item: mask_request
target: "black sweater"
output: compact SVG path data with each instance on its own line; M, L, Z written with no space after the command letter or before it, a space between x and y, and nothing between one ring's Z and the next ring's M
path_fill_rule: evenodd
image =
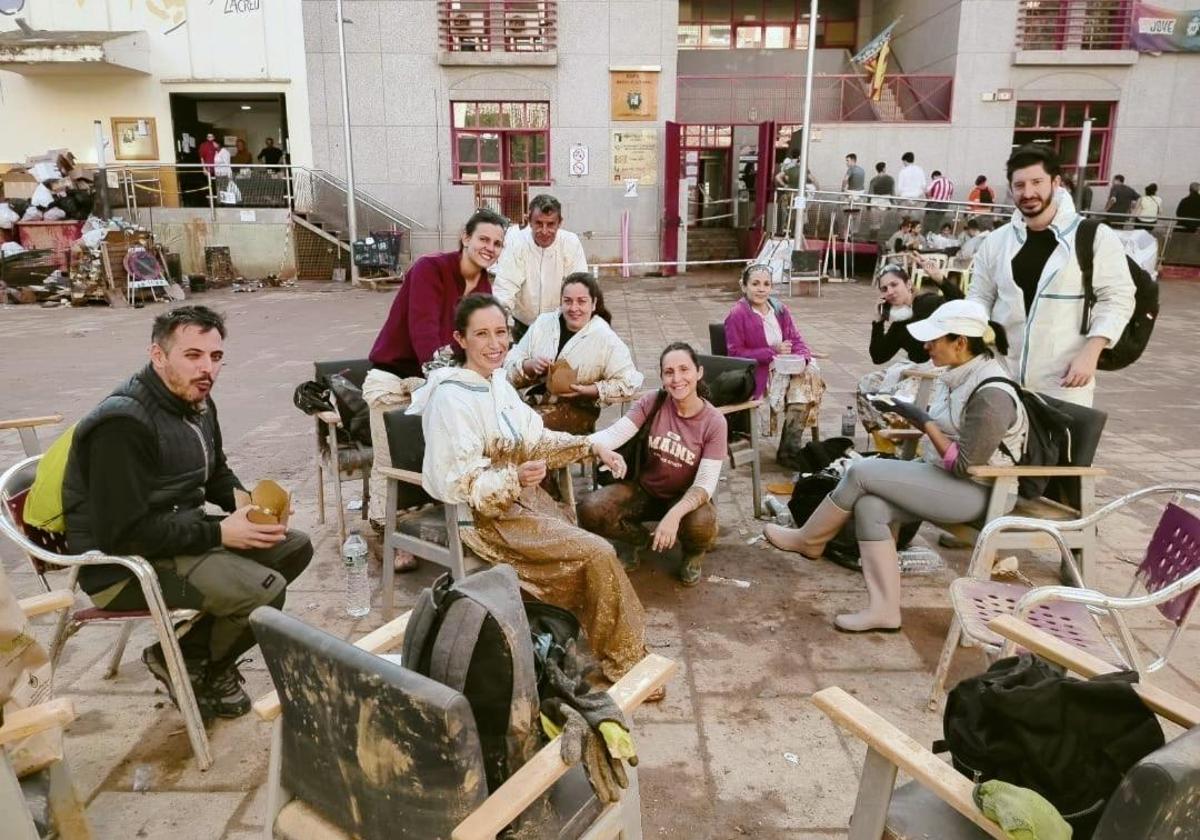
M891 322L885 330L884 321L873 321L869 349L871 358L874 364L884 364L893 358L900 350L904 350L911 361L918 363L928 361L929 357L924 348L923 343L912 337L907 328L909 321ZM923 292L915 296L912 304L913 314L912 321L918 321L929 317L944 301L964 298L963 292L953 282L936 283L938 291Z

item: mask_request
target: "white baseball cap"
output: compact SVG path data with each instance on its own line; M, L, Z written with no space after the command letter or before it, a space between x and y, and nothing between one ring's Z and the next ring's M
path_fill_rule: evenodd
M909 323L907 328L911 335L919 341L928 342L950 334L972 337L983 337L988 331L988 313L981 304L975 301L959 299L946 302L937 308L931 316L923 320Z

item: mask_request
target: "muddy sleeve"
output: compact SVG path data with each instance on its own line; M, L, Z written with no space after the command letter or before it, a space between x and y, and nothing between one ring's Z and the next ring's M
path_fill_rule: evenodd
M90 433L86 442L85 476L87 481L93 534L96 544L108 553L124 555L133 554L149 558L159 558L201 553L220 544L219 522L206 519L199 508L183 511L151 510L150 493L158 468L157 444L152 435L138 422L120 417L102 423Z

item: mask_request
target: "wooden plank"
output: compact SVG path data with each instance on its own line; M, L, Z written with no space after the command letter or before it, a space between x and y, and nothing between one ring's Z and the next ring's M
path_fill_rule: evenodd
M25 598L19 600L18 604L28 619L48 613L72 607L74 603L74 596L72 592L67 590L55 590L50 592Z
M490 840L569 770L560 757L560 743L558 737L545 746L503 784L477 809L454 829L451 840ZM608 690L610 694L627 717L654 691L664 684L678 668L677 662L655 654L649 654Z
M1096 467L1049 466L1031 466L1027 467L1013 466L976 466L968 468L968 473L975 477L987 478L1010 477L1056 477L1087 476L1096 477L1108 475L1107 469Z
M861 740L870 748L916 780L993 838L1005 840L1004 832L980 812L972 798L973 784L950 765L940 759L914 739L838 687L830 687L813 694L812 702L837 724Z
M335 411L320 411L312 415L322 422L335 428L341 426L341 419L339 414Z
M58 698L30 707L10 712L5 715L4 724L0 729L0 745L8 744L53 728L63 728L77 716L72 702L66 698Z
M988 624L990 629L1033 653L1059 664L1080 675L1088 678L1117 670L1116 666L1032 626L1010 614L1005 614L992 619ZM1187 729L1200 724L1200 707L1184 700L1154 685L1139 682L1134 685L1134 689L1150 709L1165 718Z
M763 402L761 398L739 403L716 407L719 413L723 415L727 415L753 409L757 409Z
M901 441L918 440L925 435L922 430L907 428L888 428L876 431L875 434L884 439L896 441Z
M377 654L391 649L402 643L407 625L411 615L411 610L386 623L357 641L355 647ZM277 692L273 691L253 702L253 711L264 721L273 721L281 713L281 704Z
M62 414L56 414L52 415L4 420L0 420L0 430L4 430L17 429L25 427L31 427L61 423L64 419Z
M386 478L396 479L403 482L420 486L422 485L422 474L418 472L391 467L377 467L374 471Z
M883 835L898 768L874 749L868 748L855 802L848 840L877 840Z

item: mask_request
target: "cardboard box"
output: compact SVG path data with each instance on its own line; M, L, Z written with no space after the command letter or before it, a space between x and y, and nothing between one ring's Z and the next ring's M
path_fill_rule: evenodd
M547 372L547 388L551 394L560 395L573 393L571 386L577 382L577 374L567 361L559 360L552 363Z
M248 513L247 518L257 524L279 524L287 526L291 510L291 495L273 480L261 480L249 494L239 489L234 490L235 503L239 509L247 505L254 505L255 509Z

